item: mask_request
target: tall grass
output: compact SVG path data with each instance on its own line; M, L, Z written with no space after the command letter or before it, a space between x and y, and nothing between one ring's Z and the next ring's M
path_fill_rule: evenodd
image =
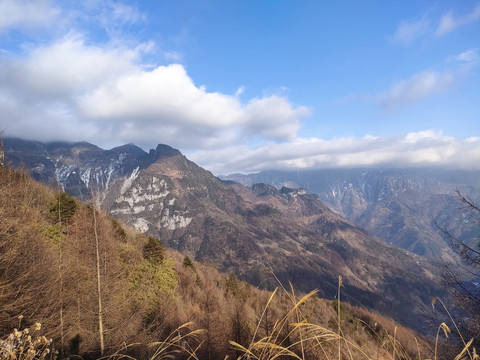
M364 349L345 336L342 328L341 313L340 290L343 282L339 276L337 299L337 318L338 326L336 331L317 324L310 323L307 318L302 312L302 306L315 296L315 290L296 301L294 290L288 293L282 285L282 289L293 303L291 309L280 319L276 321L272 333L262 338L257 338L258 329L263 318L274 297L278 292L278 288L272 293L261 316L252 340L248 346L243 346L233 341L229 342L236 350L240 350L243 354L238 359L270 360L281 358L289 358L301 360L323 358L328 360L339 359L364 359L373 360L372 356L367 354ZM416 354L413 358L397 338L397 327L394 327L393 334L377 334L375 330L370 328L376 339L381 345L375 356L376 360L381 356L386 359L422 360L421 348L417 338L413 338L418 348ZM478 353L472 346L474 339L465 342L454 320L441 299L435 298L432 303L440 302L450 318L463 342L464 346L456 356L455 360L467 359L474 360L480 360ZM451 329L443 322L439 327L435 339L435 346L433 352L434 359L444 358L439 353L438 345L442 329L447 339ZM369 324L362 321L364 327L369 329ZM289 322L295 317L297 321Z
M6 339L0 340L0 358L10 360L35 360L56 359L58 354L53 347L52 340L40 335L41 324L36 322L33 326L21 329L22 315L20 315L18 328L15 328L12 333L7 336Z
M241 354L236 360L261 360L288 359L307 360L312 359L341 360L365 359L370 360L387 359L422 360L422 354L418 340L416 337L417 353L412 357L397 338L397 327L395 327L392 334L377 332L366 321L360 321L364 329L368 329L379 346L376 353L369 352L345 334L345 319L342 319L342 305L340 301L341 277L339 281L336 308L337 326L335 330L310 322L303 310L307 303L315 301L316 290L297 298L292 286L288 292L282 285L271 293L259 319L249 344L245 346L230 340L230 345ZM149 350L148 360L173 359L199 359L197 353L203 344L197 338L205 332L199 329L191 330L193 323L186 323L173 331L163 340L145 345L139 344L131 344L122 348L117 352L102 359L136 359L128 354L129 348L142 347ZM56 359L58 353L54 350L52 342L39 334L42 326L38 323L20 331L22 318L20 315L19 326L5 339L0 341L0 359L17 360L33 360ZM272 328L265 336L260 336L260 326L276 296L286 296L291 303L289 310L284 314L276 319ZM440 303L449 316L463 342L463 347L453 359L480 360L476 350L472 345L474 339L465 341L458 329L457 325L440 298L434 298L433 303ZM442 332L447 339L451 329L443 322L438 328L432 354L434 360L443 358L438 346Z
M189 360L192 359L198 360L197 353L203 342L198 342L194 349L189 345L191 340L195 339L205 331L201 330L191 330L189 329L192 323L187 323L180 326L170 333L164 340L147 344L146 347L152 350L148 360L174 359L178 357ZM138 343L133 343L125 346L121 349L113 354L108 356L102 357L102 359L113 360L127 359L136 360L134 357L124 354L131 348L145 345Z

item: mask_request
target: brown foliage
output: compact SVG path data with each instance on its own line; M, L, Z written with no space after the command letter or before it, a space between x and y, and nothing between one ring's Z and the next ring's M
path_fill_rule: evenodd
M100 350L98 320L98 295L102 299L105 354L125 353L139 357L153 356L155 348L135 345L152 343L169 337L186 351L175 355L180 358L188 356L188 351L196 351L199 359L223 359L225 355L238 357L242 354L228 343L232 340L243 347L277 332L295 351L304 352L306 358L316 358L334 354L334 348L299 348L294 345L302 334L290 333L300 318L289 314L297 299L283 291L273 296L231 276L223 275L210 265L185 260L185 255L164 248L155 240L134 233L89 205L60 198L60 207L53 207L59 194L33 181L23 173L1 168L0 176L0 338L6 336L17 323L18 315L23 315L26 324L41 323L46 336L53 338L55 347L64 355L78 354L85 358L98 356ZM382 358L385 354L377 332L369 333L374 316L358 308L346 307L350 315L343 318L344 337ZM330 302L313 297L298 307L304 319L321 326L336 328L336 313ZM396 332L399 340L410 348L411 334L407 329L398 328ZM51 214L63 209L62 204L71 206L67 217L60 214L59 220ZM96 237L98 238L98 262L100 271L101 291L97 290L97 260ZM392 334L393 323L380 318L385 330ZM186 333L197 329L205 329L194 337L183 337ZM288 320L281 329L276 325L282 319ZM188 327L178 328L188 322Z

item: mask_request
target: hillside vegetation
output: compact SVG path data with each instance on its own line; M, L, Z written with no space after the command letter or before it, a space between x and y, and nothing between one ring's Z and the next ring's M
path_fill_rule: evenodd
M294 283L297 290L307 293L316 288L319 296L333 300L337 290L337 276L344 276L342 292L344 300L387 315L404 325L428 334L423 316L431 311L431 298L446 294L439 276L439 269L423 258L389 244L328 209L318 196L301 189L277 188L264 184L257 184L249 188L233 183L225 183L181 154L179 150L161 144L147 153L132 144L105 150L88 143L43 143L12 139L5 142L7 164L19 167L23 165L35 179L51 184L60 184L66 192L84 201L92 201L118 221L129 226L138 232L161 240L167 247L175 249L195 260L212 263L223 273L231 273L255 286L260 286L272 290L279 284L270 273L273 272L283 284Z
M46 352L28 357L17 356L21 346L52 346L57 349L60 358L75 354L85 359L128 354L136 358L160 358L169 354L178 358L222 359L226 357L273 358L281 354L285 358L319 359L354 358L386 359L397 358L433 357L434 348L416 334L382 317L339 302L319 299L312 293L302 298L280 286L273 294L258 289L238 280L234 275L222 275L213 266L193 261L180 253L167 249L156 239L132 232L91 205L81 203L68 194L50 189L36 182L22 172L0 168L0 340L0 355L5 358L39 358L52 356Z

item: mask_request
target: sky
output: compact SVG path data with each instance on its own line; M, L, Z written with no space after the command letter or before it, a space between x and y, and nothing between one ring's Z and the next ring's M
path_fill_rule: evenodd
M218 175L236 172L247 173L270 169L304 169L342 167L404 167L427 166L480 170L480 1L370 0L333 1L287 0L226 0L98 1L0 0L0 131L6 136L42 141L87 141L106 149L132 142L148 151L160 143L175 147L196 163Z

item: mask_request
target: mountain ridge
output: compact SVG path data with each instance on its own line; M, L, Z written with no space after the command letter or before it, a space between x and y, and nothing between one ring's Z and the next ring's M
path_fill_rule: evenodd
M46 341L52 354L56 349L60 358L97 359L103 357L125 357L143 359L157 356L160 352L156 344L179 347L188 352L194 349L198 358L222 359L239 355L231 340L247 348L254 341L271 336L275 322L288 321L288 338L297 337L298 331L290 331L299 321L300 314L308 329L314 323L329 334L336 335L338 302L319 298L311 293L302 299L301 314L290 311L298 302L297 295L280 290L270 293L240 281L232 274L222 274L208 264L194 261L177 251L165 248L157 239L135 233L93 206L82 203L70 195L34 181L22 171L0 166L0 206L2 218L0 225L0 281L2 285L2 310L0 314L0 352L21 356L27 347L47 356ZM346 304L342 297L340 325L347 341L358 344L355 348L341 350L350 356L382 359L391 358L391 350L382 341L384 336L394 333L401 344L407 346L409 357L421 351L427 353L432 346L432 342L386 318ZM308 346L309 359L328 355L334 357L338 350L336 338L318 348L317 337L306 341L304 346L288 347L298 355ZM181 345L177 342L170 344L171 336L184 336ZM418 338L421 346L412 342L413 337ZM284 335L281 327L278 332L282 339ZM189 331L195 331L195 336L188 336ZM287 191L293 197L296 191Z
M319 196L302 190L285 188L278 190L268 185L257 185L250 189L237 184L226 184L182 155L177 149L161 145L148 153L115 151L82 152L84 145L77 145L66 153L50 151L44 160L39 153L30 158L31 152L24 152L24 162L41 179L55 177L65 190L84 200L92 199L115 218L143 233L157 237L167 245L199 260L215 263L220 270L235 273L255 286L275 287L274 273L283 283L293 282L298 290L307 292L318 287L320 295L330 298L336 294L338 274L344 277L344 298L355 304L361 304L388 314L403 323L418 329L422 327L417 319L427 311L433 297L443 293L434 268L421 258L408 253L371 236L358 226L329 210L320 200ZM9 142L5 141L6 156L19 162L23 154L15 149L12 158ZM37 166L48 160L55 169ZM412 312L411 302L416 304Z
M320 199L332 209L371 233L399 247L426 257L431 261L442 262L454 261L450 247L441 234L437 226L447 229L468 242L473 229L471 225L464 222L455 189L475 197L480 193L480 172L476 171L412 168L414 169L333 169L294 171L267 171L246 175L238 174L222 177L223 180L237 181L245 185L251 185L258 182L266 183L276 187L289 186L295 188L304 188L308 191L319 195Z

